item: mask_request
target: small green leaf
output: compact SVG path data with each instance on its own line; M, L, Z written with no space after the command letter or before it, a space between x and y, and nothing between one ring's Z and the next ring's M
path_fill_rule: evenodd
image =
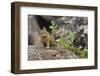
M54 25L55 25L54 21L52 19L51 24Z

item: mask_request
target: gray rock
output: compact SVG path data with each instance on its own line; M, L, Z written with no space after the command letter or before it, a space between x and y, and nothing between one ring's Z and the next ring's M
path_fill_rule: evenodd
M38 49L34 49L34 47L29 47L28 50L28 60L50 60L63 59L78 59L79 57L77 55L70 51L66 49L61 49L63 48L59 49L61 48L57 49L50 49L44 48Z

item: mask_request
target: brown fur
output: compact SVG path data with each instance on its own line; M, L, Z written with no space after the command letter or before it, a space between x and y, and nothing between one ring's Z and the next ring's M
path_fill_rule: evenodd
M45 44L47 48L50 48L50 46L52 39L50 33L45 29L47 28L43 28L41 31L40 35L41 37L41 42L44 46Z

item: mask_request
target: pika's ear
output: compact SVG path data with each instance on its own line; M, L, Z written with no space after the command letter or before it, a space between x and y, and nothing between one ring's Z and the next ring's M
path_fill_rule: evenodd
M44 27L43 26L43 30L47 31L48 30Z

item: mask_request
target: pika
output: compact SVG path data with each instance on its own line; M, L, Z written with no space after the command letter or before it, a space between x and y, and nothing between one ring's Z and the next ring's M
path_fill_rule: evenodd
M41 43L45 46L47 47L45 48L50 48L51 42L52 42L52 38L50 34L46 29L44 26L43 28L40 32L41 39Z

